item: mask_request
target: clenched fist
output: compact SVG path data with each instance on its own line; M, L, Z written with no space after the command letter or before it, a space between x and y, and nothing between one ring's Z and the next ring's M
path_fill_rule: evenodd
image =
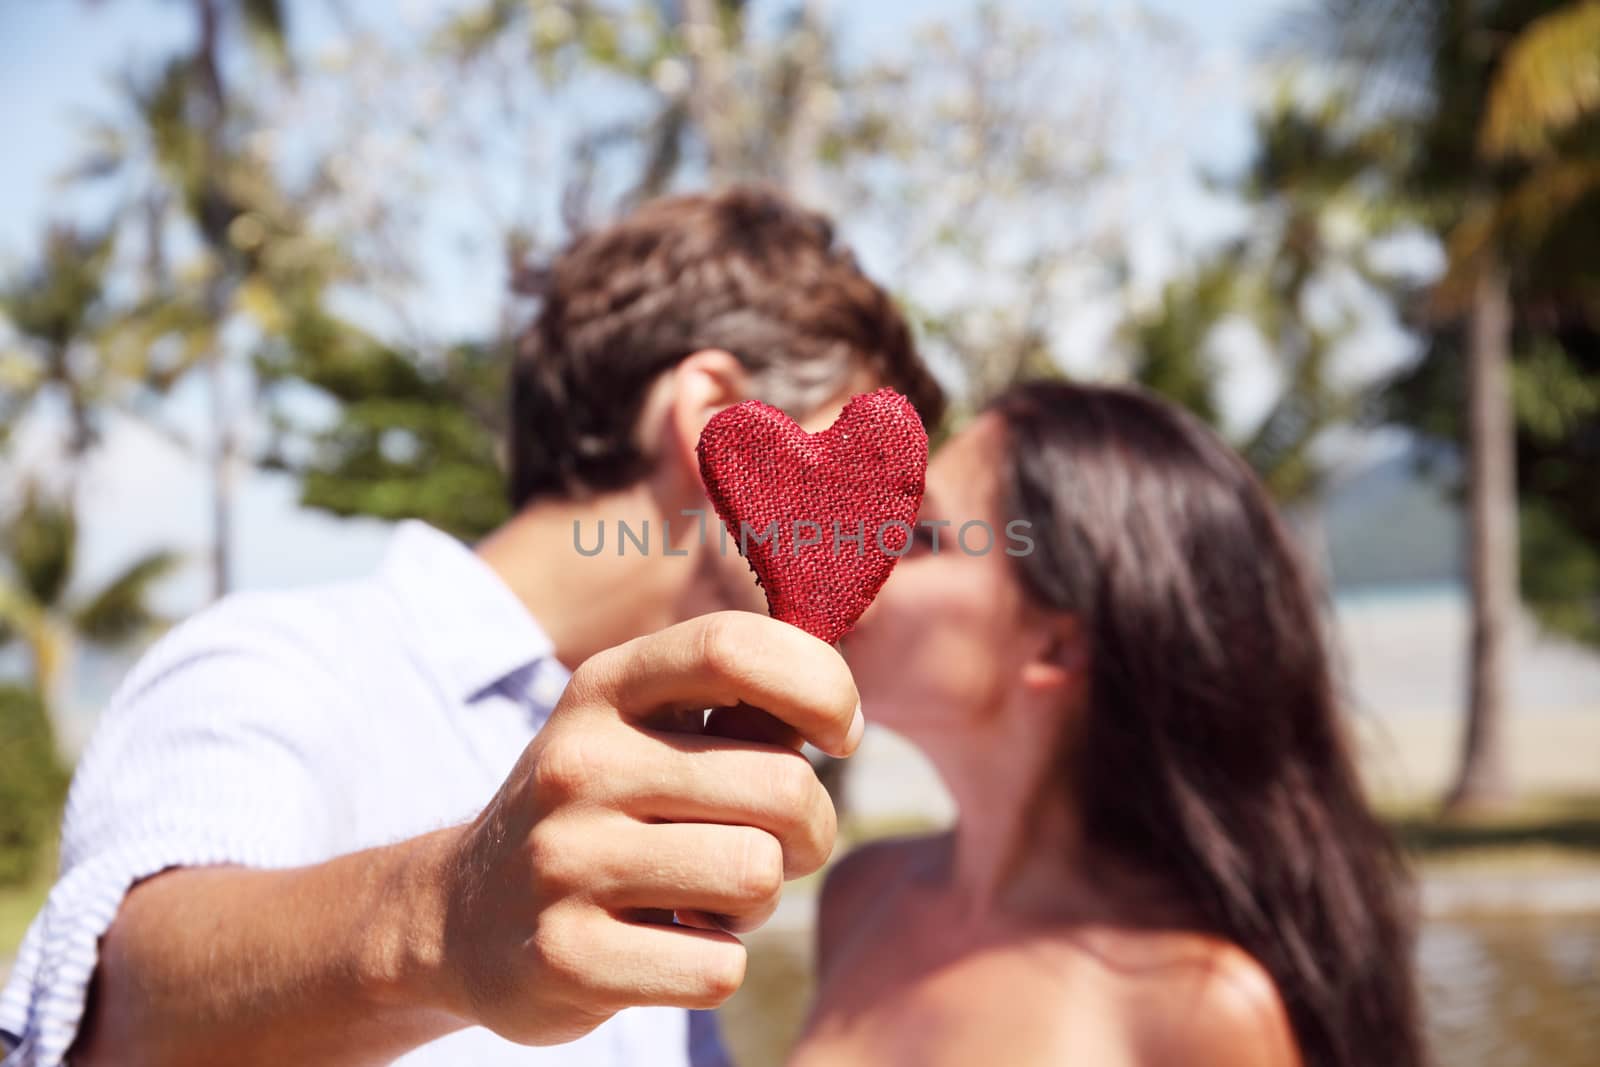
M446 868L441 969L445 1009L521 1044L550 1044L573 1040L630 1005L712 1008L734 993L744 977L746 951L732 932L753 929L773 914L784 880L816 871L830 855L837 826L832 804L806 759L793 747L672 728L705 709L750 705L832 755L849 755L858 745L863 726L857 690L837 651L795 627L751 613L725 612L696 619L603 652L580 665L552 715L486 809L451 842Z

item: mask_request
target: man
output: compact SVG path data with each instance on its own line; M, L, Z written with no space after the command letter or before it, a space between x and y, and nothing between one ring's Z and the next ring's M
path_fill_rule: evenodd
M418 523L403 524L375 578L316 590L233 596L174 630L147 655L116 695L78 771L64 826L62 876L28 935L0 1007L13 1065L161 1063L670 1064L710 1061L714 1039L692 1056L690 1013L720 1004L743 980L744 950L734 935L771 915L782 880L819 868L832 848L835 813L803 757L789 747L686 731L683 715L743 703L765 710L829 753L849 754L863 729L851 675L831 647L757 613L762 601L741 559L722 554L693 455L700 428L719 410L753 395L787 409L812 431L828 425L849 396L888 383L935 419L942 403L890 301L834 243L828 223L765 192L745 189L655 202L612 228L577 240L553 265L541 311L520 347L513 376L511 484L517 515L473 551ZM602 524L647 532L648 545L584 555Z

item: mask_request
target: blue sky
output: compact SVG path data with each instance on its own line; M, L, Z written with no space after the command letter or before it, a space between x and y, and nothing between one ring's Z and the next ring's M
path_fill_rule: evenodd
M131 65L145 64L188 39L192 33L187 4L173 0L0 0L0 99L7 102L0 114L0 133L9 149L7 165L0 169L0 262L11 261L28 249L42 222L61 209L63 193L53 180L76 158L79 124L114 105L116 74ZM1227 64L1249 68L1265 33L1292 4L1291 0L1194 4L1176 0L1154 0L1145 6L1182 24L1197 44ZM874 50L905 36L909 26L974 6L970 0L887 0L847 5L834 0L843 17L847 43L853 50ZM1232 85L1219 92L1213 142L1203 147L1209 162L1224 163L1239 158L1248 146L1248 111ZM316 42L332 31L320 0L291 0L293 15L301 21L299 35ZM1056 0L1016 0L1009 7L1047 11ZM359 0L352 6L367 13L388 6L379 0Z

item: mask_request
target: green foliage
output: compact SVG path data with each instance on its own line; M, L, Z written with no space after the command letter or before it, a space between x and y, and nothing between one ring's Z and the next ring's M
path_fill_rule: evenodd
M61 698L71 643L79 638L109 647L134 641L155 632L163 624L148 605L153 586L175 570L181 558L171 552L153 552L137 560L98 589L83 595L73 592L78 523L69 498L42 490L36 483L28 483L19 502L0 526L0 646L15 640L27 647L34 685L55 712Z
M35 484L29 484L24 492L21 505L0 531L0 549L17 583L25 594L39 604L52 605L58 603L65 591L73 569L77 532L76 518L71 509L58 499L44 492Z
M1600 588L1589 568L1600 549L1600 495L1595 492L1595 472L1600 469L1600 335L1581 321L1569 321L1554 333L1524 324L1513 364L1512 396L1517 422L1517 474L1520 503L1520 567L1522 596L1540 622L1554 631L1579 640L1600 643L1592 615ZM1429 437L1452 442L1463 440L1466 387L1462 330L1439 327L1427 336L1428 347L1419 363L1395 381L1384 397L1384 417L1411 426Z
M1558 444L1569 436L1600 422L1600 375L1588 375L1556 340L1548 336L1539 336L1513 369L1513 402L1518 422L1532 442L1545 445Z
M87 640L103 645L116 645L132 641L159 628L162 621L149 604L152 588L178 568L182 558L177 552L158 550L138 558L110 580L88 600L73 611L72 620L76 631Z
M1373 386L1342 385L1330 366L1337 347L1352 332L1355 317L1347 307L1313 306L1316 288L1340 273L1386 291L1394 283L1369 263L1368 246L1395 222L1371 192L1375 180L1392 171L1403 152L1391 124L1358 122L1348 94L1331 93L1308 105L1287 90L1256 120L1256 151L1241 179L1218 183L1243 196L1254 209L1251 228L1238 242L1221 249L1188 275L1169 282L1155 312L1133 318L1123 333L1132 351L1134 379L1182 404L1213 425L1219 424L1219 378L1210 344L1220 323L1231 317L1253 326L1280 373L1284 387L1260 423L1233 442L1279 501L1292 504L1313 497L1320 490L1325 475L1314 449L1327 430L1350 423L1368 406ZM1340 224L1359 233L1355 240L1333 236Z
M1385 106L1414 149L1385 174L1380 194L1435 233L1447 249L1447 271L1420 302L1397 290L1423 340L1422 359L1393 382L1380 408L1384 416L1464 448L1467 395L1465 316L1484 262L1497 261L1508 267L1514 322L1511 402L1516 420L1516 463L1521 515L1521 589L1529 606L1545 625L1583 640L1600 640L1595 622L1596 546L1600 544L1600 496L1594 489L1600 444L1600 276L1593 252L1600 240L1600 9L1595 0L1519 0L1477 8L1445 0L1325 0L1321 36L1355 66L1353 92L1370 107Z
M1596 472L1600 470L1600 332L1585 322L1568 320L1554 336L1530 328L1533 339L1515 364L1514 394L1518 419L1518 476L1522 506L1521 539L1522 591L1532 610L1545 626L1580 640L1600 645L1600 493L1596 493Z
M1549 505L1536 499L1525 502L1521 510L1521 591L1540 623L1554 631L1591 644L1600 645L1600 543L1580 535Z
M284 0L239 0L238 6L246 28L257 47L277 62L286 64L288 60L288 27Z
M0 296L0 310L20 333L57 351L80 338L103 297L105 269L112 249L111 234L82 233L68 226L58 225L46 232L40 264L11 281Z
M1271 106L1255 117L1255 152L1242 185L1246 197L1259 203L1287 196L1306 206L1350 201L1362 193L1370 179L1393 173L1409 156L1405 127L1389 119L1373 120L1356 116L1356 99L1347 91L1335 89L1310 102L1296 96L1304 90L1292 82L1286 83ZM1382 202L1369 200L1361 206L1369 213L1382 212Z
M53 841L68 781L68 774L58 761L49 719L36 692L16 686L4 686L0 688L0 886L12 886L28 882Z
M1484 154L1491 157L1534 157L1554 153L1562 135L1600 109L1600 2L1588 1L1566 5L1539 17L1529 24L1506 51L1494 81L1479 143Z
M114 245L113 232L87 232L61 223L48 228L37 260L0 284L0 315L18 335L15 345L0 349L0 444L35 402L46 396L61 400L70 417L72 451L79 455L97 440L104 410L122 400L132 382L129 374L111 360L100 343L107 326L106 276Z
M1356 391L1336 388L1329 383L1328 366L1330 351L1338 335L1314 328L1308 330L1303 346L1289 367L1290 381L1254 432L1238 448L1259 475L1275 498L1289 504L1313 498L1323 485L1324 471L1313 455L1313 448L1322 433L1332 427L1348 423L1361 401Z
M1216 370L1207 354L1206 341L1220 321L1236 308L1233 262L1224 260L1166 283L1159 305L1150 313L1134 318L1126 328L1134 355L1133 377L1139 383L1188 408L1213 426L1218 423Z
M290 56L289 4L284 0L206 0L188 5L194 26L193 46L124 79L121 113L91 129L87 157L70 175L75 181L115 186L113 231L145 246L133 286L123 286L95 349L108 354L150 403L131 406L137 414L165 424L160 395L202 371L210 425L204 435L162 424L167 436L205 459L218 505L213 511L212 591L219 596L229 587L233 471L239 460L251 461L240 426L258 388L249 354L279 335L298 307L318 304L334 284L352 278L353 268L338 246L311 223L318 209L342 186L318 154L292 168L281 164L275 153L271 90L294 83L296 72ZM116 630L140 621L126 601L91 616L90 623ZM162 558L143 561L149 574L163 570Z
M429 362L377 342L320 314L305 314L287 334L287 341L264 352L259 364L275 408L275 439L266 462L301 478L302 504L343 516L364 515L388 519L419 518L468 540L481 537L507 518L509 510L499 458L506 417L506 386L511 354L498 347L464 344L451 347ZM308 385L338 404L338 418L330 425L304 427L289 417L283 403L299 387Z
M1596 546L1600 546L1600 495L1593 490L1600 451L1600 277L1592 250L1600 245L1600 140L1593 135L1600 94L1589 82L1600 52L1600 3L1513 2L1463 21L1457 4L1327 0L1320 36L1359 73L1309 104L1286 93L1257 120L1257 153L1239 189L1257 207L1253 254L1227 248L1188 277L1169 284L1157 311L1130 324L1135 377L1215 422L1215 386L1204 342L1227 315L1241 314L1253 321L1284 370L1286 389L1262 425L1239 448L1281 500L1314 493L1320 480L1309 446L1328 425L1364 418L1398 421L1428 435L1465 446L1466 360L1463 314L1482 253L1489 248L1510 261L1516 322L1512 401L1517 421L1517 467L1522 500L1522 593L1542 623L1570 636L1596 642ZM1374 235L1406 220L1435 232L1450 252L1447 273L1420 303L1414 290L1378 275L1358 253L1345 265L1391 298L1422 336L1422 359L1368 395L1331 387L1326 364L1344 324L1313 321L1305 304L1309 285L1339 254L1325 235L1326 219L1338 211Z

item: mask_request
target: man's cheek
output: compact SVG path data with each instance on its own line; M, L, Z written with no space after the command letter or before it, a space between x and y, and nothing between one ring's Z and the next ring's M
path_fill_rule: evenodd
M725 557L718 557L723 574L723 586L726 591L730 608L767 614L766 598L752 570L742 557L735 553Z

